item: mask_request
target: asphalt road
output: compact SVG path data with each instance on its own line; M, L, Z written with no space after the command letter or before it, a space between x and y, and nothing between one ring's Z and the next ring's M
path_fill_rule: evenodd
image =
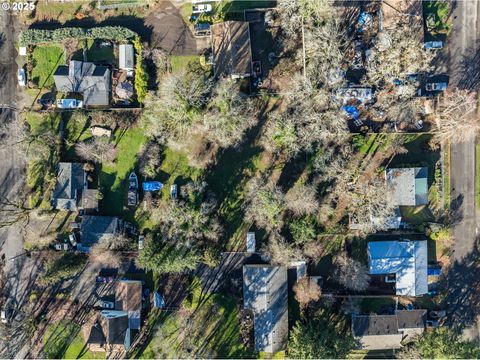
M460 220L453 226L454 241L452 259L452 265L446 277L447 281L447 297L449 320L450 324L461 327L465 336L472 339L479 339L480 271L480 263L476 248L477 228L475 200L475 140L451 145L451 185L452 207L457 213ZM447 53L444 64L450 78L449 88L457 87L462 89L479 90L480 86L479 64L480 16L480 1L453 1L454 10L452 16L453 28L448 37Z
M17 319L21 316L21 310L24 304L28 299L28 293L32 289L37 267L36 259L23 256L23 244L22 229L18 226L11 226L7 228L0 228L0 253L6 257L5 274L5 286L1 290L0 306L7 307L11 310L10 314ZM0 117L0 121L8 121L10 117L15 117L18 97L16 73L18 68L16 62L17 52L15 47L18 25L14 16L0 9L0 34L1 38L0 51L0 67L2 74L2 81L0 81L0 106L4 116ZM24 158L15 146L3 146L0 139L0 201L7 199L14 201L23 188L25 177L25 165ZM6 354L3 352L6 348L16 354L28 339L23 339L21 334L7 344L0 341L0 345L7 345L0 347L0 354ZM11 321L13 327L15 322ZM0 202L0 208L3 206Z
M451 190L452 202L458 204L458 209L461 219L454 227L453 232L455 239L453 260L460 261L473 251L476 240L475 180L475 141L469 141L458 144L451 144ZM460 88L471 88L478 90L478 82L470 77L466 79L465 74L470 72L465 68L472 64L468 64L476 55L480 38L480 1L457 1L453 16L453 28L449 36L448 47L448 67L450 78L450 86L456 86Z

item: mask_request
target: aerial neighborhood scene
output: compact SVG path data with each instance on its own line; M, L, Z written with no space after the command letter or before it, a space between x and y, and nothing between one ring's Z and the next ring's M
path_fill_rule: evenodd
M480 359L480 264L476 210L480 208L480 143L475 142L480 128L480 0L30 0L22 2L2 0L0 10L0 359L241 359L415 359Z

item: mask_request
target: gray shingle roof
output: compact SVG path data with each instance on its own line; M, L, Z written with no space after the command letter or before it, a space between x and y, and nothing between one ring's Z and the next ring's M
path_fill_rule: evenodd
M265 265L245 265L243 268L243 283L244 305L245 309L253 310L254 316L255 350L271 353L280 351L285 349L288 337L288 300L287 271L286 267Z
M413 206L428 205L428 167L417 167L415 168L391 168L386 170L386 176L388 185L393 188L394 194L395 204L399 206Z
M124 344L125 340L125 336L128 328L128 316L127 312L123 311L113 310L101 310L101 316L100 321L102 330L108 344Z
M83 165L80 163L73 163L61 162L58 164L57 175L57 179L55 189L53 193L52 200L53 208L61 210L77 210L77 197L79 196L79 192L84 188L85 178L85 173L83 169Z
M73 60L68 66L62 65L58 67L54 74L54 80L58 91L64 92L83 93L84 101L84 105L108 105L111 89L111 82L110 69L105 66L98 66L90 62L84 62Z
M396 314L398 321L398 325L399 329L417 329L424 328L426 323L427 310L421 309L417 310L396 310Z
M356 315L352 316L352 329L354 337L369 336L387 335L398 334L399 330L398 326L397 317L396 315L378 315Z
M84 215L81 222L80 227L80 241L83 247L89 247L103 239L111 238L118 234L119 230L119 219L115 217L101 216L90 216Z

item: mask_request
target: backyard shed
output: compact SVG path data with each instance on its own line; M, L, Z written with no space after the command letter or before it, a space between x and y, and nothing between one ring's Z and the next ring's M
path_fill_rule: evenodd
M119 68L123 70L132 71L134 68L134 48L132 44L121 44L119 47Z

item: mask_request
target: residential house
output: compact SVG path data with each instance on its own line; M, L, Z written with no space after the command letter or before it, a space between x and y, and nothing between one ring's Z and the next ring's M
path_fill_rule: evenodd
M122 70L133 71L134 69L134 48L132 44L123 44L119 45L119 68Z
M87 188L87 182L86 173L83 168L83 164L77 163L59 162L57 169L57 176L55 188L52 197L52 204L53 208L60 210L77 211L81 195L83 190Z
M352 335L359 343L359 347L364 350L377 350L400 349L403 344L411 340L417 335L421 334L425 331L426 324L427 310L398 310L392 315L379 315L375 314L365 315L352 315Z
M64 65L58 66L53 76L57 90L61 92L70 93L83 93L83 102L85 106L108 106L110 102L111 86L111 72L109 68L105 66L98 66L91 62L84 62L75 60L71 60L68 66Z
M415 206L428 205L428 167L416 167L414 168L390 168L386 170L386 178L388 186L393 190L395 205L402 206Z
M215 76L229 76L234 79L250 77L252 74L252 58L249 27L249 22L233 21L227 21L215 24L211 26L212 32L213 66Z
M368 243L368 249L369 271L370 275L385 275L385 281L395 283L396 294L406 296L419 296L428 293L428 286L427 277L428 265L427 240L421 241L400 240L398 241L377 241Z
M80 227L80 244L77 245L77 249L88 252L91 247L92 246L100 241L107 241L123 233L124 225L124 221L116 217L89 215L83 215Z
M262 265L245 265L243 268L243 286L244 308L253 312L254 323L255 350L270 353L272 353L285 350L288 338L288 299L287 268L282 266Z
M131 280L121 280L116 284L115 303L115 310L104 310L100 312L98 320L91 328L88 336L87 343L91 351L103 351L128 350L135 335L140 330L141 324L142 294L142 285L141 281Z

